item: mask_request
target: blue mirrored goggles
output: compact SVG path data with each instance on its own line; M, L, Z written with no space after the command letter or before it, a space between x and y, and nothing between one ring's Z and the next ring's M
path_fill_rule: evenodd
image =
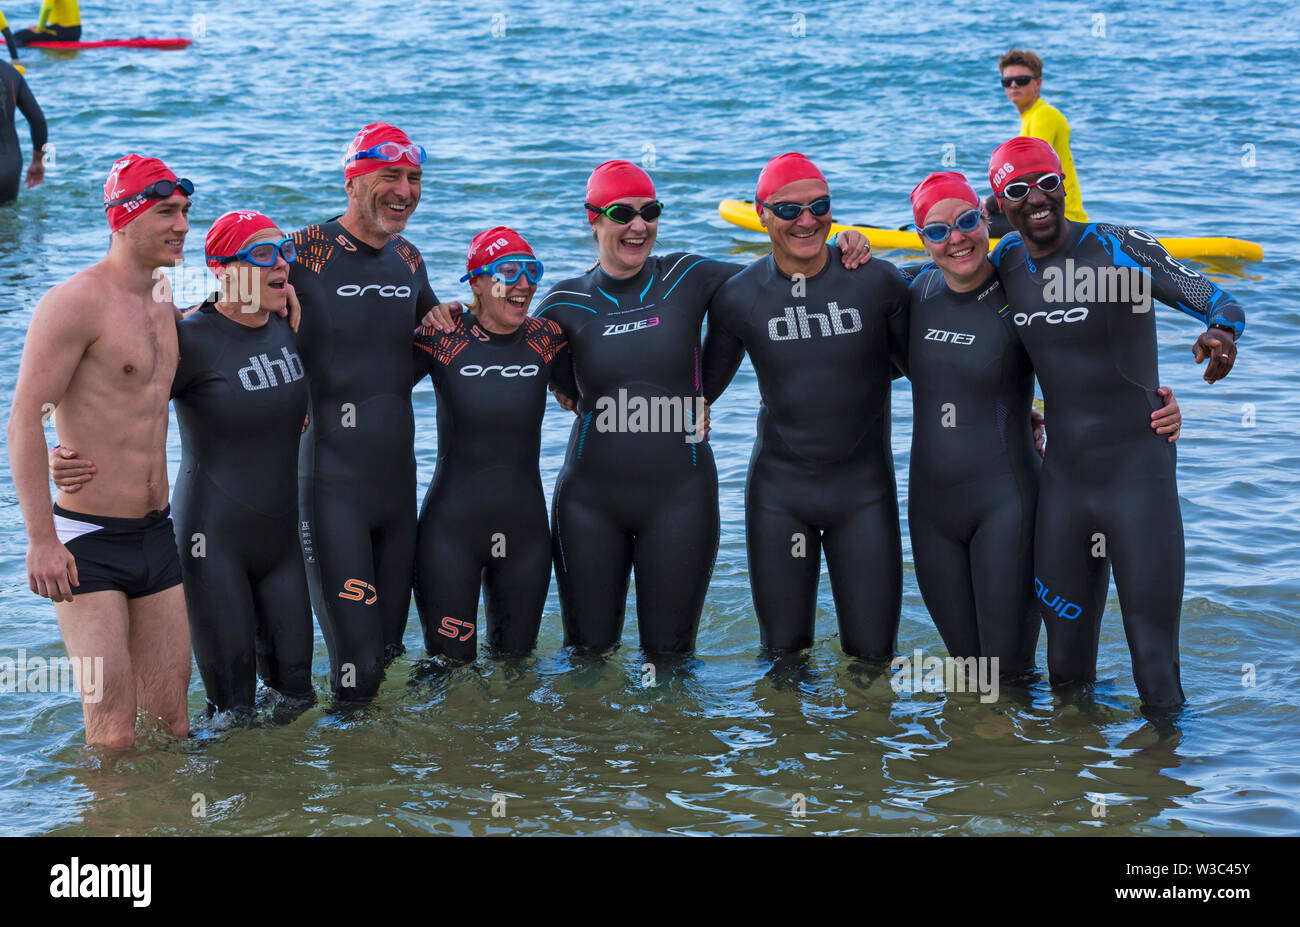
M416 164L423 164L427 158L427 154L424 148L415 144L403 145L397 142L389 141L358 152L345 159L344 165L356 160L373 159L394 162L404 158Z
M532 257L509 256L500 258L462 276L460 282L465 282L478 275L488 274L497 282L512 286L524 275L532 285L537 285L542 278L544 271L542 261Z
M930 223L921 228L912 224L911 228L918 231L926 240L936 244L946 241L950 237L952 230L959 230L965 233L974 232L979 226L982 219L981 207L973 207L958 216L955 224L951 225L941 222Z
M277 255L283 258L286 262L292 264L296 258L296 247L292 238L286 238L278 242L268 241L257 243L230 256L223 257L214 255L210 257L224 265L234 261L245 261L256 266L269 267L275 266Z

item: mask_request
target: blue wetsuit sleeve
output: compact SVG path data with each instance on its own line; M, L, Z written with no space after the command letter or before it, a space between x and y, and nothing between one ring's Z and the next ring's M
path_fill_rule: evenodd
M1244 332L1245 314L1239 303L1212 281L1173 258L1154 237L1138 229L1098 224L1089 227L1107 250L1115 266L1137 268L1149 278L1152 297L1197 319L1207 326L1218 324L1232 329L1237 338Z

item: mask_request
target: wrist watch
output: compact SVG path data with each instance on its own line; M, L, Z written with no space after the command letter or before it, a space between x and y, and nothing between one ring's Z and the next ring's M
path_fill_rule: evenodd
M1238 339L1235 331L1232 327L1218 323L1214 323L1209 326L1210 329L1215 329L1227 332L1232 336L1234 343Z

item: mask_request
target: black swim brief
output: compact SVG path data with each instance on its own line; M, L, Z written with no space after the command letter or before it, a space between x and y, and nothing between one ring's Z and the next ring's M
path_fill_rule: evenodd
M75 558L79 584L71 588L74 595L106 590L120 590L129 599L145 597L182 583L179 555L169 507L156 510L141 518L114 518L69 511L55 504L53 510L56 529L60 541Z

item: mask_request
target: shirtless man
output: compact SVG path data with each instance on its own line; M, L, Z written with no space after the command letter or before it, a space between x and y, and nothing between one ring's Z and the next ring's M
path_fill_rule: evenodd
M47 292L35 308L26 340L7 429L12 474L29 535L27 564L31 590L54 601L62 638L75 668L86 658L102 658L102 698L82 703L87 744L126 748L134 744L137 709L157 717L178 737L188 736L187 693L191 673L190 642L177 548L169 513L165 446L168 400L178 358L175 320L179 314L170 299L155 299L155 269L181 260L193 184L177 177L159 160L131 154L115 162L103 189L111 237L107 257ZM98 464L97 477L72 496L60 491L51 514L43 423L57 407L56 428L61 443L82 450Z

